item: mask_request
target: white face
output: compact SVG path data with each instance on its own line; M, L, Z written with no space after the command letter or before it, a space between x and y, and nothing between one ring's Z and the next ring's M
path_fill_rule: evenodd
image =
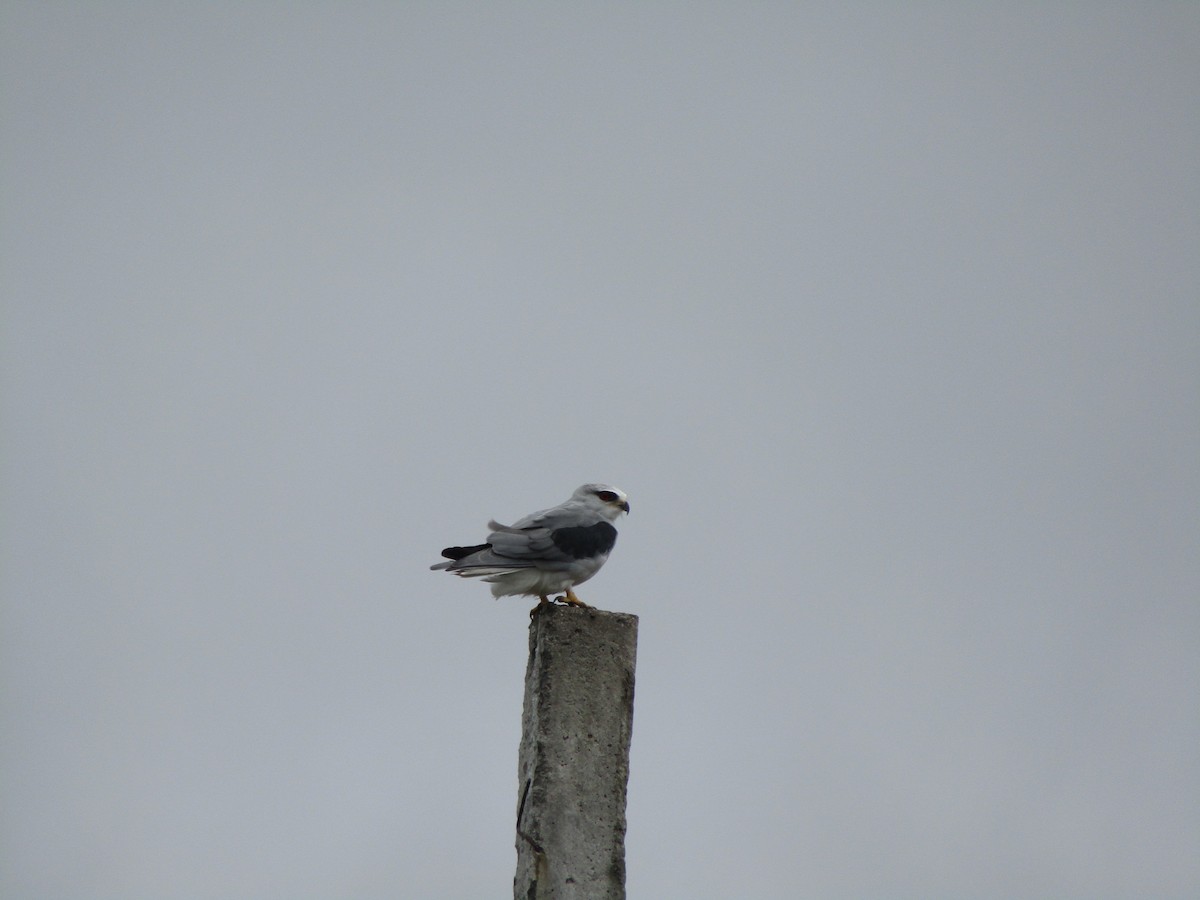
M620 489L610 485L594 483L582 486L575 493L575 497L580 499L590 507L596 509L608 520L614 520L622 513L628 513L630 508L626 494Z

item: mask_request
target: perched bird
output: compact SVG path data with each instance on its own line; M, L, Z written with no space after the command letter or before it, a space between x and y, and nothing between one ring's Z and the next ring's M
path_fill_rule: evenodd
M603 484L591 483L579 487L567 501L557 506L528 515L509 527L490 520L487 542L474 546L448 547L441 552L448 561L430 566L434 570L446 570L463 577L479 577L491 584L493 596L526 595L539 597L542 605L549 604L551 594L562 590L566 595L558 599L570 605L587 607L571 589L593 577L607 560L616 540L617 532L612 522L631 509L626 494L618 488Z

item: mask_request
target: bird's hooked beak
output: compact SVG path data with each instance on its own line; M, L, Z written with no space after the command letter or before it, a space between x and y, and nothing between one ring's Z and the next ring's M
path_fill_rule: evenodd
M630 505L627 500L620 503L620 508L624 510L628 514L630 511Z

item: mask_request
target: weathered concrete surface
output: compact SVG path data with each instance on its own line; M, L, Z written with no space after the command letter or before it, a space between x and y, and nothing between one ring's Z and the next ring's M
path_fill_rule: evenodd
M527 668L519 765L517 840L518 861L514 885L514 900L624 900L626 807L638 619L634 615L552 605L537 612L530 623L530 654Z

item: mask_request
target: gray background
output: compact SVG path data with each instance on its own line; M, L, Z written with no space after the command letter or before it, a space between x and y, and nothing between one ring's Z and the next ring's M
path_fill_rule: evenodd
M610 481L629 491L633 509L609 566L579 592L585 601L642 617L627 848L631 898L1185 898L1200 892L1200 573L1197 519L1200 502L1200 6L1192 3L784 4L115 3L5 3L2 22L3 362L2 895L7 898L484 898L511 892L520 705L529 603L427 570L444 544L479 540L485 524L560 502L582 481Z

